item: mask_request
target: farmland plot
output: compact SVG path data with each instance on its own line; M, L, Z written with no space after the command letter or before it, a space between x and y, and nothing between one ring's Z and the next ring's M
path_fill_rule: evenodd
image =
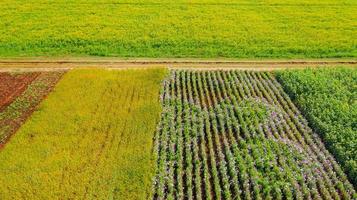
M305 120L278 83L269 73L261 72L213 71L172 71L169 78L165 80L161 98L164 108L155 140L155 151L157 155L157 168L156 175L153 185L154 194L153 199L352 199L355 194L354 188L348 181L344 173L325 147L318 136L310 129Z
M44 72L22 73L0 73L0 148L8 141L10 137L31 114L42 100L53 88L64 73L62 70L57 72Z
M356 58L357 54L356 45L357 41L356 16L357 11L356 0L272 0L262 1L240 0L101 0L0 0L0 57L33 56L91 56L171 58L261 58Z
M54 90L25 124L19 130L0 153L0 199L127 199L150 199L152 179L154 175L153 138L156 125L160 118L161 107L159 100L160 85L167 71L159 69L151 69L149 70L122 70L118 71L100 70L72 70L65 74Z
M357 68L333 68L327 69L321 68L319 69L291 70L285 70L277 73L277 77L294 102L299 108L311 124L311 126L321 137L330 151L345 170L346 174L349 175L350 181L357 186L357 125Z
M8 73L0 73L0 111L14 100L17 96L21 94L33 80L37 77L39 73L12 73L14 74Z

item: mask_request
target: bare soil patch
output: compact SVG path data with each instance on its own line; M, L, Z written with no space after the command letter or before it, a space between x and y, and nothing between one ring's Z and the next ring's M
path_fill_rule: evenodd
M17 74L5 73L0 73L0 112L5 107L11 103L14 99L24 91L27 87L40 73L36 72L32 72L34 73L21 73Z
M10 138L20 127L36 109L40 102L48 95L55 85L60 79L64 73L64 71L59 71L57 72L47 72L25 73L18 75L4 74L0 74L1 79L0 90L5 92L0 97L2 109L0 111L0 150ZM14 75L17 78L13 78Z

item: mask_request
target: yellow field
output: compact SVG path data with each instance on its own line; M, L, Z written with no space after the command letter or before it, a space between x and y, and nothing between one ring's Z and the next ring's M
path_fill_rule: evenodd
M152 152L152 139L161 110L159 95L160 84L167 71L159 69L149 70L127 70L117 71L95 70L73 70L67 73L57 86L54 91L41 105L37 112L21 128L0 153L0 199L148 199L151 194L152 179L154 168L154 158Z
M96 56L170 58L174 57L189 58L315 58L349 58L357 56L357 38L356 19L357 8L356 0L269 0L263 1L235 0L112 0L1 0L0 5L0 57L35 56Z

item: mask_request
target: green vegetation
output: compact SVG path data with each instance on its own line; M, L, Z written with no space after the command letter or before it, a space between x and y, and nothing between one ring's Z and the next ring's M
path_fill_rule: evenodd
M0 5L0 56L60 56L64 55L138 57L198 57L213 58L218 57L241 58L310 58L357 57L357 31L356 27L357 15L357 5L355 0L329 0L325 1L311 0L291 0L285 1L279 0L259 1L237 0L190 0L140 0L130 1L108 0L17 0L1 0Z
M161 82L166 73L166 70L156 69L146 70L122 70L118 71L100 70L73 70L67 73L58 84L55 89L31 117L28 122L24 124L0 153L0 199L150 199L151 193L152 176L154 175L153 138L157 122L160 117L161 107L159 101L159 94Z
M357 142L357 92L356 88L357 84L357 68L336 68L332 69L310 69L304 70L282 71L276 75L293 100L304 114L309 121L311 125L321 136L336 159L340 162L353 183L357 186L357 150L356 146Z
M161 97L164 109L155 140L155 151L158 157L155 183L154 188L154 199L216 199L314 199L351 199L355 198L356 193L353 187L348 181L346 176L319 138L308 126L306 121L285 93L280 85L270 73L260 72L225 71L172 71L170 77L165 81Z

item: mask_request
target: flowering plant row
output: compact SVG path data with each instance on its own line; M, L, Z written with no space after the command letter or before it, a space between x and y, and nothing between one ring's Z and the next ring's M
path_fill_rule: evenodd
M277 73L278 80L307 119L308 119L313 130L319 134L324 141L328 149L334 156L343 168L353 184L357 186L357 150L356 146L357 142L357 102L356 104L357 94L356 86L357 84L357 68L330 68L328 69L322 68L320 69L290 70Z
M171 72L170 77L165 80L162 90L161 99L164 108L155 138L155 151L157 159L157 169L153 187L154 199L352 199L355 194L354 188L348 181L344 173L334 159L328 152L319 138L308 126L306 121L271 74L265 72L219 71L192 71L180 70Z

